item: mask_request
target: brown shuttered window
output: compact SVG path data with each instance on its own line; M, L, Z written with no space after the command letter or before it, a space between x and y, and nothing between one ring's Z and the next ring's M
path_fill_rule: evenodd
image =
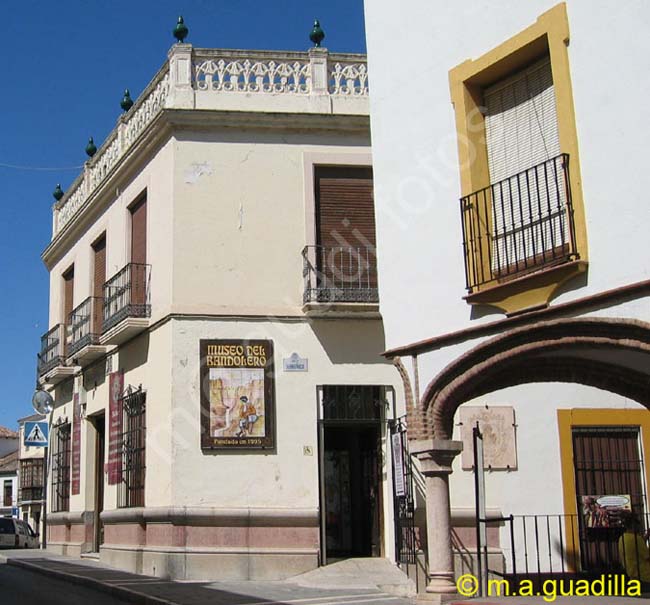
M316 171L317 237L317 245L325 246L362 247L376 245L373 191L372 169L360 167L318 167Z
M73 309L74 291L74 264L63 274L63 306L64 316L63 323L67 325L70 321L70 315ZM67 344L67 337L64 341L64 346L63 353L66 354Z
M146 300L146 267L147 257L146 250L147 246L146 235L147 211L146 194L130 208L131 216L131 262L129 279L131 286L131 303L137 305L143 305Z
M376 243L372 169L368 167L317 167L315 172L316 192L316 264L321 277L321 286L325 283L350 291L362 289L377 289L376 258Z
M146 237L147 206L146 201L146 196L144 196L130 208L131 218L131 262L138 264L146 264L147 260L146 250L147 246Z
M106 236L104 233L93 245L93 295L94 299L92 307L92 333L97 334L101 333L102 322L103 318L103 287L106 280Z

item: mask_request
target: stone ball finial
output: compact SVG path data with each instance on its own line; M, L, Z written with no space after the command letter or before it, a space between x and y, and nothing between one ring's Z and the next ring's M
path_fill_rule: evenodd
M179 15L177 23L173 31L174 36L178 42L182 43L187 36L189 32L188 28L184 23L183 17Z
M315 47L320 47L322 41L325 37L325 34L322 28L321 28L319 20L315 20L314 25L310 33L309 38L313 42Z
M60 184L57 184L52 194L54 198L57 202L61 200L64 195L64 193L62 189Z
M121 108L124 112L128 112L131 107L133 106L133 101L131 98L130 93L128 89L125 89L123 98L122 99L120 103Z
M95 145L92 137L90 137L87 145L85 149L86 154L91 158L94 156L97 151L97 149L96 145Z

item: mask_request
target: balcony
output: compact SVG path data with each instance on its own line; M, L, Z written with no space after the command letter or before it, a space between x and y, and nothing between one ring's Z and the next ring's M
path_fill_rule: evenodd
M106 347L100 344L100 338L102 330L103 312L103 299L99 297L90 297L85 300L70 313L68 320L68 344L67 351L68 359L73 359L77 365L84 366L104 354Z
M150 297L150 265L133 263L129 263L115 275L104 284L102 335L99 340L101 345L118 345L147 329L151 312Z
M44 458L27 458L20 460L20 484L18 498L18 506L35 502L39 502L43 500L44 492L43 488L44 480Z
M517 282L520 292L531 285L522 285L535 276L541 286L545 286L544 279L550 284L562 274L571 275L585 269L575 266L580 256L576 244L574 217L569 174L569 154L562 154L460 199L466 283L468 302L491 304L488 292Z
M360 312L377 316L379 299L377 279L376 250L372 247L316 246L306 246L302 251L304 284L303 309L310 316L341 314L353 313L356 317Z
M41 348L38 357L38 376L45 383L55 385L70 376L74 375L74 368L66 365L67 350L66 335L66 324L58 324L41 337Z

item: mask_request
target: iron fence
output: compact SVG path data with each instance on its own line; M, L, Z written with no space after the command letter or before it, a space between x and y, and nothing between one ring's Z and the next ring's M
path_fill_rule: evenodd
M490 575L503 576L518 582L525 579L541 584L545 579L568 577L594 578L608 573L623 574L632 579L639 579L640 571L646 563L649 551L644 538L645 528L649 528L647 516L637 517L639 523L635 526L622 520L608 527L588 527L583 516L576 514L549 514L535 515L531 514L489 519L482 521L488 523L507 523L509 536L503 549L506 570L487 569Z
M375 303L379 302L377 278L376 250L372 247L314 246L306 246L302 251L303 263L304 291L303 302L356 302Z
M103 319L102 332L105 332L128 317L143 318L149 317L151 312L150 297L150 272L151 266L146 264L129 263L104 284Z
M507 280L544 267L551 266L579 258L575 237L574 217L569 174L569 154L562 154L460 199L462 231L467 290L471 292L477 287L495 280Z
M88 297L70 313L68 320L68 356L73 356L86 346L98 344L102 328L103 300L101 297Z
M66 343L65 332L66 328L65 324L57 324L41 337L41 343L40 352L38 355L38 375L42 376L54 368L61 365L65 365L66 349Z

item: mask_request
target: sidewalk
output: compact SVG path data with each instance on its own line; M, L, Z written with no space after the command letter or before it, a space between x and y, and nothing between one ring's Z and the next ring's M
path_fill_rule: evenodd
M337 587L337 579L331 576L318 582L318 586L310 586L305 582L298 583L291 580L272 582L241 581L237 582L177 582L154 577L137 575L111 568L89 559L75 559L40 550L15 551L0 551L0 563L23 568L97 590L129 603L140 605L200 605L208 603L218 605L291 605L295 603L302 605L356 605L364 603L375 605L413 605L413 600L397 597L359 582L356 587L348 586Z
M412 605L415 600L395 596L372 586L376 579L358 569L358 574L353 579L354 562L349 562L337 572L334 565L283 581L271 582L242 581L236 582L178 582L128 573L108 567L90 559L75 559L40 550L0 551L0 563L24 568L100 591L133 605L202 605L207 603L217 605ZM445 605L547 605L551 602L557 605L650 605L650 598L608 597L559 597L551 601L540 597L465 598L449 596L444 599ZM419 596L417 604L436 603L435 599L428 600Z

